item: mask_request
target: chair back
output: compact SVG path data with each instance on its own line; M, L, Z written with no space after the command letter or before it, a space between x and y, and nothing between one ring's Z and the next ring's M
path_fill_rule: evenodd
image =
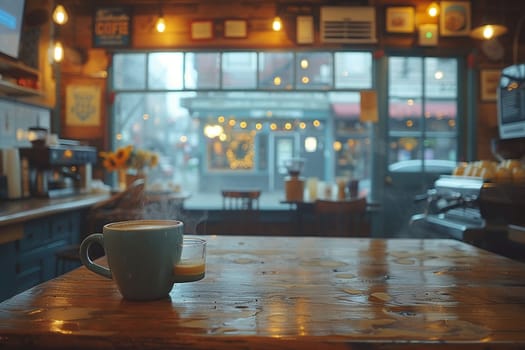
M321 200L316 200L314 207L314 212L316 216L317 230L320 235L329 236L366 237L370 235L370 226L367 214L367 203L366 198L359 198L355 199L341 201Z
M108 223L117 221L141 219L144 218L145 186L145 181L142 179L137 179L123 191L113 195L105 201L98 203L91 207L88 216L91 233L96 232L101 232L102 226Z

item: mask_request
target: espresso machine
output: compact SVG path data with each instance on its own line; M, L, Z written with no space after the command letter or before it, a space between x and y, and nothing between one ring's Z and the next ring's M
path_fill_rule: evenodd
M60 143L56 145L36 146L20 149L20 156L23 162L27 162L28 168L29 188L32 197L39 197L54 198L68 196L90 191L92 175L92 165L97 162L97 152L95 147L81 145L74 141L65 143Z

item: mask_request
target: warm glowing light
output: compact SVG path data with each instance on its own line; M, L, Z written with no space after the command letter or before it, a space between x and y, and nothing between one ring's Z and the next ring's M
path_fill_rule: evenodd
M277 128L277 124L273 123L270 124L270 129L272 130L276 130Z
M166 30L166 24L165 20L163 16L161 16L157 19L155 27L157 31L157 32L162 33Z
M212 139L222 134L223 133L223 129L222 126L218 125L206 125L204 128L204 133L208 138Z
M64 56L64 50L62 45L61 42L57 41L54 46L53 49L53 60L56 62L60 62L63 60Z
M70 149L66 149L63 154L64 158L69 159L71 159L73 156L73 151Z
M457 125L456 124L455 120L452 119L448 121L448 125L452 128L453 128Z
M143 116L143 120L146 120L144 121L149 120L150 117L149 114L144 114Z
M287 130L291 130L292 128L292 123L288 122L286 124L285 122L284 128Z
M314 120L313 122L313 126L318 127L320 126L320 121L318 120Z
M317 149L317 138L315 137L311 137L311 136L305 138L304 145L306 152L315 152Z
M309 65L309 63L307 59L302 59L300 62L300 67L303 69L307 69Z
M413 127L413 121L411 120L407 120L406 122L406 126L409 128Z
M435 2L432 2L427 8L427 14L431 17L436 17L439 15L440 11L439 5Z
M444 75L443 72L438 70L438 71L435 72L434 77L436 80L440 80L443 79Z
M338 152L339 151L342 149L342 143L340 141L336 141L333 143L333 147L334 151Z
M301 129L305 129L306 127L306 123L304 122L300 122L299 125L300 130Z
M219 116L218 119L219 124L220 123L224 123L225 119L225 117L223 116Z
M262 128L262 123L256 123L255 127L257 130L261 130Z
M280 77L279 76L275 76L277 77L274 77L273 82L275 86L277 86L281 85L282 82Z
M304 84L308 84L309 82L309 78L306 76L305 76L301 78L301 82Z
M239 125L240 125L240 128L245 129L247 126L248 125L246 121L241 121Z
M500 24L485 24L475 28L470 33L471 37L476 39L489 40L502 35L506 33L509 29L505 26Z
M412 99L408 99L407 102L408 107L409 106L413 106L414 104L414 100Z
M68 19L68 14L63 5L59 4L55 8L52 15L53 20L56 24L61 25L67 23Z
M117 133L115 137L117 141L118 140L119 141L123 139L123 135L121 133Z
M186 135L182 135L179 139L180 142L185 143L188 141L188 137Z
M235 119L231 119L228 121L228 125L233 127L233 125L234 127L236 123Z
M275 17L272 23L272 29L275 31L280 31L282 28L282 23L280 17Z
M486 39L491 39L494 35L494 29L491 25L487 25L483 30L483 37Z
M223 142L227 140L227 135L223 133L219 135L219 140Z

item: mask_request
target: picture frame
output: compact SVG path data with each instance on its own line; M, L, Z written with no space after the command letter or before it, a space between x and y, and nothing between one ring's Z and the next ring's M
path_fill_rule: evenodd
M101 120L102 88L94 84L90 85L80 84L68 84L66 87L65 116L66 114L65 121L67 126L98 127L101 125Z
M441 1L441 13L439 21L440 29L440 36L469 36L471 29L471 11L470 2L464 1Z
M497 97L497 90L500 82L501 70L497 69L484 69L480 71L480 97L481 101L486 102L492 102L496 101Z
M229 19L224 21L224 37L227 38L246 38L248 34L247 26L247 22L246 20L236 19Z
M385 20L386 18L385 28L387 33L413 33L415 30L415 8L412 6L386 6L386 11Z
M210 20L196 20L191 22L191 26L190 30L191 34L191 40L206 40L213 39L214 35L213 34L213 22Z

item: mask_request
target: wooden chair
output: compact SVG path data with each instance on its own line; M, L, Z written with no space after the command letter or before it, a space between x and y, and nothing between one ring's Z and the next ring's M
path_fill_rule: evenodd
M88 235L92 233L101 233L104 225L108 223L118 221L139 219L143 218L144 191L145 183L143 179L138 179L133 182L125 191L117 193L106 200L96 204L91 207L87 215L87 232L80 233L80 241L82 241ZM55 252L56 264L56 276L71 269L67 267L75 267L80 265L79 248L81 242L60 248ZM93 246L90 251L92 259L98 258L104 254L103 249Z
M207 220L201 224L201 233L212 234L223 234L240 235L244 234L253 235L262 233L262 226L260 218L259 199L261 194L260 190L255 189L253 190L221 190L223 204L219 217L213 220Z
M320 200L316 200L314 206L314 210L317 227L318 235L329 236L366 237L370 235L370 226L367 214L367 203L366 198L359 198L355 199L342 201Z

